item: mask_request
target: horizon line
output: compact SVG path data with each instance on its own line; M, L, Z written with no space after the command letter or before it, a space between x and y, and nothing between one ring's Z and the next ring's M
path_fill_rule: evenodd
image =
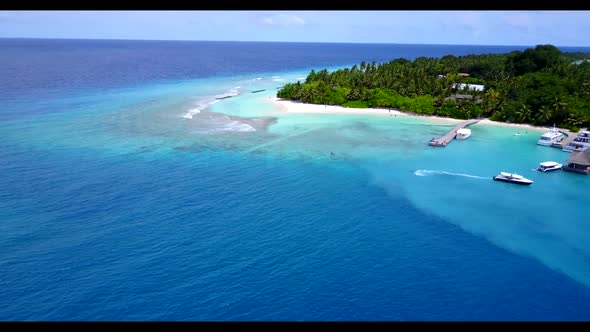
M59 40L86 40L90 41L94 40L107 41L144 41L177 42L224 42L247 43L297 43L320 44L347 44L370 45L422 45L459 46L491 46L514 47L534 47L538 45L552 45L557 47L572 48L590 48L590 46L581 46L559 45L548 43L537 43L533 45L500 44L461 44L421 43L406 43L384 42L372 42L368 43L356 42L342 42L320 41L261 41L251 40L247 41L231 40L202 40L180 39L139 39L117 38L83 38L61 37L0 37L0 39L28 39Z

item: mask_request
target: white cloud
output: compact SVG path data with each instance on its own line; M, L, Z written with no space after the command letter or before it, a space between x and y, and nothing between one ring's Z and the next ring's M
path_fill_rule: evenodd
M305 25L305 21L300 17L295 15L279 14L278 14L268 17L262 19L262 23L270 25L288 26L293 25Z
M469 13L460 14L456 19L455 24L463 28L469 29L472 30L477 30L480 28L481 24L481 13L467 12Z
M8 21L10 19L15 15L7 12L0 12L0 21Z
M465 30L472 33L472 35L477 36L480 34L482 27L482 14L478 12L447 13L443 12L441 24L442 23L445 29L450 29L456 31L455 29Z
M515 28L524 29L529 29L532 25L532 20L529 14L525 13L512 13L504 16L504 21L509 25Z

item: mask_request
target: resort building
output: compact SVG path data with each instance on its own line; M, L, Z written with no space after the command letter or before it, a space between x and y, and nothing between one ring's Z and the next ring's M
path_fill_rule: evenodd
M454 89L463 90L468 89L466 90L478 91L483 92L485 87L484 85L476 84L456 83L453 86Z
M585 150L580 152L573 152L567 160L568 165L563 168L566 171L571 172L588 175L590 172L590 150Z
M477 103L481 102L481 98L477 97L475 97L475 99L473 95L461 94L454 94L450 96L444 99L446 100L475 100L476 103Z

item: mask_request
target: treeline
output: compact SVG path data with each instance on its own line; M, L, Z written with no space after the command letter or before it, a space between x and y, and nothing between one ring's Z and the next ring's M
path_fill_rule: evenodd
M583 61L590 58L588 53L563 53L553 45L539 45L534 48L503 54L491 54L460 56L447 55L441 58L420 57L412 61L405 59L397 59L387 63L364 63L332 72L312 70L304 82L286 84L277 93L278 97L307 103L337 105L359 108L393 108L420 114L436 115L461 119L489 117L493 120L540 125L556 125L576 130L581 127L590 127L590 62ZM484 85L483 91L475 90L473 84Z

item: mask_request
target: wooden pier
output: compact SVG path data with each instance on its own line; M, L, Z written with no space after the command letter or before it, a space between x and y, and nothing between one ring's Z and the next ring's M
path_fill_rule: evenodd
M447 145L450 141L454 139L459 129L464 128L468 126L476 123L480 121L480 119L473 119L475 120L470 120L462 122L458 124L446 134L440 137L431 139L428 144L431 146L439 147L443 147Z
M565 147L577 137L577 134L565 129L557 129L561 132L567 135L568 136L561 141L561 142L558 143L554 143L550 146L557 148L563 149ZM584 128L580 130L588 130Z

